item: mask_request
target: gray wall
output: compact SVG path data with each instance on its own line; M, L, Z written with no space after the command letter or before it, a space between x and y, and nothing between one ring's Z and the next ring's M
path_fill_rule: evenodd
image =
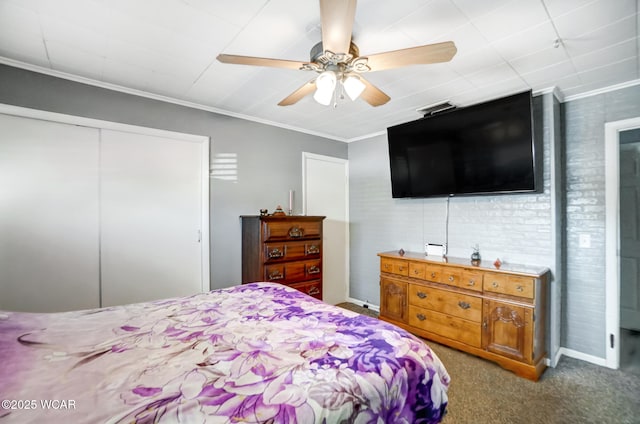
M377 253L382 251L399 250L423 252L425 242L445 243L446 198L422 199L392 199L391 192L388 150L386 134L349 144L350 178L350 211L351 269L350 294L353 298L379 305L379 269ZM543 266L554 270L555 261L552 232L552 203L550 189L550 129L553 125L553 115L543 121L542 98L534 98L534 105L536 138L543 141L543 193L487 196L454 197L450 199L449 224L449 256L469 257L475 244L479 245L482 258L492 262L498 257L504 262Z
M562 346L601 358L606 356L605 295L605 135L605 123L640 116L640 85L565 103L566 183L566 284L564 292ZM591 248L579 248L579 234L585 234L591 236Z
M212 289L239 284L241 277L240 248L241 250L239 215L257 214L260 208L272 210L280 203L286 210L290 188L296 191L294 213L302 213L302 151L347 159L347 147L346 143L222 115L91 86L7 66L0 64L0 103L141 126L207 136L211 138L211 157L219 153L236 153L238 160L238 181L234 182L210 178L211 206L211 275Z

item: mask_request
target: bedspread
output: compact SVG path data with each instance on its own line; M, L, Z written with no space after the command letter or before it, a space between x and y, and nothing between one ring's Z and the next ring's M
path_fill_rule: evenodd
M448 374L438 358L421 340L393 325L318 301L285 286L271 283L253 283L182 298L90 310L50 314L35 314L0 311L0 422L107 422L316 423L434 423L441 421L447 405Z

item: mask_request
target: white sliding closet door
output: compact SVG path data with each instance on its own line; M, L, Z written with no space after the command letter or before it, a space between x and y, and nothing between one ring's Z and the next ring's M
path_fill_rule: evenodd
M40 312L50 312L99 307L98 269L99 265L98 206L98 129L0 114L0 309Z
M101 276L102 307L193 294L203 291L201 231L202 213L202 143L102 129L100 142L101 192Z

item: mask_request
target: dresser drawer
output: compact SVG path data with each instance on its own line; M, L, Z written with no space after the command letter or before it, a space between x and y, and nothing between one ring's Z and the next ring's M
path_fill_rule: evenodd
M322 300L322 282L319 280L307 281L309 282L297 283L289 284L289 287L293 288L315 298Z
M454 268L446 268L442 270L441 277L441 283L453 286L459 286L461 281L461 270Z
M263 241L293 240L317 238L319 239L321 235L322 225L322 221L299 221L284 219L282 220L271 220L262 222Z
M534 296L534 278L530 277L525 277L493 273L486 273L484 277L483 288L485 292L489 292L532 299Z
M483 291L483 273L479 271L463 270L461 276L458 287L465 289L473 290L479 292Z
M409 304L450 315L480 323L482 318L482 298L463 294L415 284L409 284Z
M413 305L409 305L409 325L453 340L459 341L468 345L479 348L481 347L481 324L456 317L440 313Z
M307 281L313 279L320 279L322 276L321 260L312 260L310 261L301 261L285 263L281 263L265 265L265 274L264 281L275 282L285 284Z
M409 262L409 271L408 276L413 278L422 279L422 280L426 279L426 265L425 263L417 262Z
M322 258L322 244L320 240L311 240L307 241L285 242L273 242L264 244L264 263L283 261L288 261L305 259L318 258Z
M385 258L381 258L380 264L380 268L381 272L390 273L400 275L407 276L409 272L409 262L404 260L397 260Z
M425 275L425 279L429 281L436 282L441 282L442 267L441 266L426 264Z

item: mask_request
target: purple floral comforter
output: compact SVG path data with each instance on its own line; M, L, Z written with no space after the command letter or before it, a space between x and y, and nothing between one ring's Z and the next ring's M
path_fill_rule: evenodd
M0 311L0 423L57 422L277 423L435 423L442 419L447 403L448 374L438 358L422 341L395 326L320 302L285 286L268 283L255 283L182 298L92 310L52 314L31 314Z

